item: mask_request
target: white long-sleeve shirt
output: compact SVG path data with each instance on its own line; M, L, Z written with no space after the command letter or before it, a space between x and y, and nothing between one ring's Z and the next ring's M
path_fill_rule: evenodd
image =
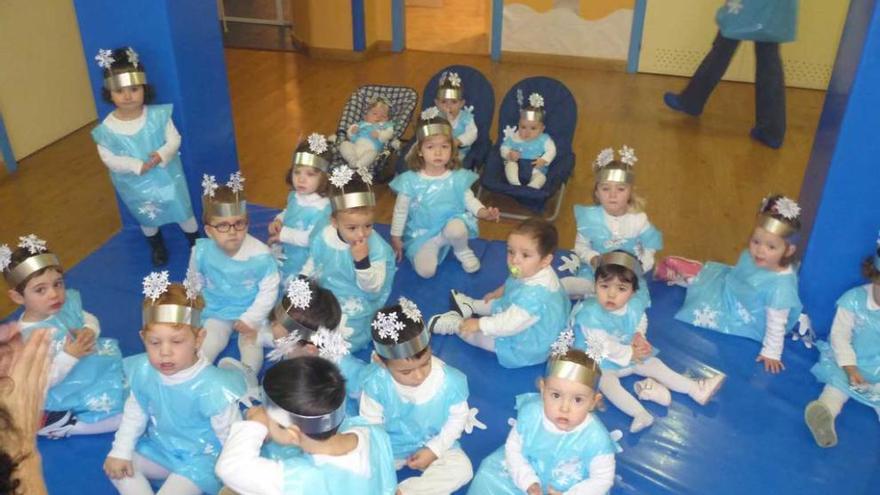
M60 344L57 349L53 349L53 354L47 382L47 389L52 387L63 381L72 370L80 359L73 356L64 351L63 346L66 340L59 340ZM94 331L96 340L100 335L101 330L99 321L96 316L86 311L82 311L84 323L84 328L89 328ZM36 322L29 322L21 320L24 315L18 319L22 330L31 327L40 328L41 324L48 320L49 318Z
M608 333L608 329L585 328L583 332L588 332L596 334L602 338L603 344L603 353L605 358L620 366L625 367L632 364L633 352L631 344L623 344L619 342ZM646 336L648 322L646 314L643 314L636 328L636 332ZM610 313L620 316L624 315L628 309L626 305Z
M855 317L853 313L847 309L838 307L831 329L829 340L836 362L840 367L857 365L857 356L852 345L852 334L855 324ZM874 299L872 289L872 284L867 284L867 309L871 311L879 311L880 307Z
M143 161L133 157L117 155L113 154L110 150L98 144L99 156L108 168L116 172L140 175L143 164ZM103 120L103 124L115 133L129 136L138 133L143 127L146 121L149 106L145 106L141 116L132 120L120 120L112 112ZM181 142L181 137L173 123L172 119L169 119L165 129L165 144L155 151L160 155L162 165L166 164L177 155Z
M405 194L398 194L394 206L390 231L392 236L398 237L402 236L405 228L406 221L408 217L408 211L411 198ZM465 193L464 201L466 210L476 216L485 206L474 194L469 188ZM431 180L442 180L446 179L451 175L452 171L447 171L438 176L429 176L420 170L419 175L422 179Z
M545 160L546 165L550 165L556 155L556 148L553 139L548 137L545 142L544 147L544 153L539 158ZM500 154L504 160L510 160L509 155L512 150L511 148L502 144L500 148ZM523 142L518 135L514 135L513 140L515 142Z
M427 441L425 445L439 458L461 437L469 418L469 407L466 400L449 406L449 415L444 425L436 436ZM403 400L415 404L422 404L431 400L441 389L445 380L444 362L436 357L431 357L431 372L420 385L412 387L394 382L395 390ZM371 424L385 424L384 409L382 405L362 392L359 415Z
M260 280L258 293L253 302L237 319L255 329L259 329L263 322L274 307L277 297L280 280L279 272L275 271ZM249 234L247 234L238 251L231 259L238 261L245 261L255 256L262 255L271 255L271 251L265 244ZM189 267L193 272L199 272L195 258L195 250L190 256Z
M613 487L616 460L614 454L607 454L594 457L591 461L589 467L589 477L577 483L564 493L568 495L604 495ZM515 427L512 427L505 444L505 458L509 473L515 485L525 493L533 483L540 483L538 476L525 457L522 450L522 441ZM583 429L594 419L590 414L582 423L569 432L560 431L545 415L542 420L543 428L555 434L573 433ZM549 487L541 486L545 493Z
M611 232L613 238L622 239L636 238L651 227L646 214L642 212L636 213L626 213L620 216L612 216L603 210L604 222ZM576 237L574 251L579 257L583 263L589 264L590 260L601 253L593 248L591 240L579 233ZM642 249L638 256L644 271L648 271L654 267L656 249Z
M478 129L473 118L467 126L465 126L465 131L455 138L460 142L460 147L466 147L472 145L476 140L478 136ZM450 120L450 124L454 130L462 114L460 111L458 115L455 119Z
M269 430L261 423L244 420L233 424L226 442L217 462L215 470L225 485L241 495L284 495L284 471L283 462L260 457L260 450ZM329 464L341 469L361 474L367 479L371 473L370 456L370 433L367 428L355 427L343 432L355 434L358 440L356 448L350 452L339 456L316 454L309 454L318 466Z
M369 268L355 270L357 287L366 292L375 293L381 291L385 282L386 272L386 267L384 261L371 260ZM325 242L331 249L342 250L350 250L351 246L341 239L338 232L332 225L329 225L318 235L322 235ZM307 277L312 277L315 273L314 260L310 257L302 268L300 273Z
M144 412L133 393L131 393L125 403L121 423L115 437L109 457L126 460L131 460L138 440L145 432L149 419L148 415ZM232 403L220 412L210 418L211 426L221 444L225 442L230 431L230 427L236 422L241 420L238 404ZM163 384L170 386L185 382L193 378L206 368L210 363L200 358L193 366L172 375L160 375Z
M762 344L760 355L764 357L776 360L780 360L783 352L787 322L790 311L788 308L782 309L766 308L766 320L765 335ZM788 266L778 274L783 275L792 273L792 268Z
M514 303L506 309L498 313L487 316L479 317L479 329L483 334L494 337L505 337L521 333L540 320L541 315L532 315ZM536 274L522 280L527 285L542 285L553 291L559 290L560 285L559 280L552 268L548 266L540 270Z
M297 229L283 225L279 233L279 238L281 242L300 247L307 247L309 244L311 233L314 227L306 229ZM317 209L323 209L329 202L329 198L324 197L317 193L313 193L305 195L297 194L296 198L297 206L306 207L311 207ZM287 209L285 207L274 219L282 222Z

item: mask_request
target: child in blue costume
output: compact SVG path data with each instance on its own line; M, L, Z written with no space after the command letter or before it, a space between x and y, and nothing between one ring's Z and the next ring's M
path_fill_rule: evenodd
M96 59L104 74L103 98L117 107L91 132L101 159L110 170L111 179L122 201L139 224L152 250L152 263L157 266L166 264L168 256L159 227L169 223L178 223L192 246L198 236L198 225L192 211L190 198L179 154L181 138L171 118L172 104L150 105L154 97L154 90L147 82L144 66L133 49L129 47L112 50L100 50Z
M635 383L634 390L639 399L652 401L665 406L671 403L670 389L680 393L686 393L698 404L705 405L718 390L726 377L722 372L706 379L694 380L671 370L656 356L657 351L646 338L648 323L643 302L634 296L639 287L641 266L640 260L630 253L618 249L599 256L595 275L596 297L585 300L577 305L571 314L571 326L576 347L583 348L597 359L603 372L598 388L609 401L633 419L629 432L636 433L651 425L655 418L620 384L620 378L633 374L647 378Z
M83 310L79 291L65 289L63 270L57 257L47 249L44 241L32 234L21 238L18 247L14 252L5 245L0 246L0 268L9 287L8 294L11 300L25 309L19 318L21 334L26 341L39 328L52 329L51 362L45 401L43 424L37 434L53 438L61 438L71 435L98 434L117 430L120 421L125 392L121 353L116 340L100 338L100 324L95 316Z
M255 389L257 385L256 375L262 366L263 352L257 341L258 331L264 324L277 299L280 278L276 263L267 245L247 233L249 224L240 173L233 173L226 185L218 187L212 176L205 176L203 183L205 193L203 198L205 230L209 239L199 239L190 256L189 269L194 275L204 280L204 297L206 306L202 314L206 335L201 347L201 354L211 364L226 347L233 331L238 332L238 346L241 358L240 363L232 359L218 363L220 367L235 367L244 372L250 388Z
M467 403L469 393L466 375L433 356L430 345L430 333L425 327L420 311L414 303L401 297L398 304L381 309L373 320L372 335L375 351L374 362L365 376L360 407L361 416L370 423L383 424L390 437L396 467L422 471L421 475L408 478L400 483L398 492L404 495L408 493L452 493L468 483L473 475L471 462L457 442L464 431L470 432L474 426L479 426Z
M526 180L529 188L540 189L545 183L548 169L556 154L556 148L553 139L544 132L544 104L543 97L537 93L532 93L529 97L529 104L520 111L520 119L516 128L509 126L504 130L504 139L500 148L500 154L505 163L505 175L509 183L513 185L521 185Z
M530 218L513 229L508 237L507 259L510 275L503 285L480 300L452 291L454 310L432 318L428 326L434 333L447 334L456 333L467 343L495 353L501 366L515 368L546 362L552 344L567 325L571 304L551 264L558 241L558 233L553 225L541 218Z
M382 306L390 293L396 269L393 251L388 244L373 228L375 197L370 186L365 180L371 183L372 179L362 168L356 177L349 167L337 167L331 176L331 204L333 211L330 224L315 235L310 248L310 257L303 269L302 274L315 280L323 287L333 292L339 302L353 333L347 337L352 346L350 351L355 352L366 347L370 341L369 325L376 310Z
M354 494L393 495L397 486L390 443L387 433L380 427L368 425L360 418L345 419L345 380L334 364L317 356L301 356L279 362L267 371L263 384L266 396L266 406L248 409L247 420L234 424L217 465L217 473L228 487L241 493L257 495L305 494L309 495ZM298 446L304 454L277 461L260 457L260 448L267 437L280 444Z
M142 305L143 327L140 333L147 352L125 358L125 369L131 393L125 404L123 420L104 465L104 471L121 495L151 494L150 480L165 480L159 493L182 495L220 492L221 483L214 473L215 463L232 424L241 420L238 400L245 391L245 380L238 372L216 368L198 354L198 349L205 336L205 330L199 327L200 313L204 306L197 282L192 278L183 284L169 284L167 272L154 273L144 280L145 298Z
M582 351L564 348L563 343L559 353L548 362L546 374L538 383L540 394L533 393L521 394L516 397L517 418L504 445L484 459L468 491L468 495L513 495L526 493L532 495L569 493L599 495L608 493L615 481L615 454L619 450L614 439L593 411L602 398L595 388L601 374L598 364Z
M468 239L478 236L477 218L498 221L499 215L497 208L487 208L474 196L471 186L478 178L476 173L460 168L460 162L456 155L456 145L452 135L452 128L434 106L422 113L416 128L417 140L406 158L410 170L396 176L389 186L397 193L391 228L391 244L399 261L404 252L418 274L425 278L433 277L439 265L447 255L451 247L456 258L460 261L465 272L472 273L480 269L480 261L468 244Z
M465 107L464 93L460 76L454 72L444 72L440 78L436 95L434 101L435 105L451 125L453 138L457 147L457 158L462 164L471 146L476 140L478 136L478 129L474 121L473 112L473 106Z
M570 261L570 268L577 276L561 278L562 283L570 297L577 299L594 294L594 269L599 255L618 249L636 254L642 266L642 273L648 273L654 266L655 252L663 247L662 235L649 221L644 209L645 201L634 193L635 174L633 168L637 160L633 149L625 145L619 151L621 160L616 160L613 148L607 148L601 151L594 162L594 171L596 178L593 194L595 206L575 205L574 212L577 228L574 255ZM635 296L650 308L650 297L646 280L640 277L639 291Z
M780 195L773 195L763 201L747 250L743 251L735 267L713 262L707 262L688 286L685 302L674 318L699 327L762 342L762 348L755 361L763 362L765 371L775 374L783 370L782 356L785 335L798 321L802 308L798 295L798 281L796 272L792 266L796 249L796 235L800 228L800 207L792 200Z
M837 435L834 426L835 419L846 402L851 398L874 409L880 418L880 240L876 252L863 262L862 273L871 282L846 291L837 302L837 310L829 338L830 344L821 340L817 344L821 359L810 369L819 381L826 384L819 398L809 403L805 410L805 419L818 445L822 447L831 447L837 444Z
M285 180L292 190L288 196L287 206L270 225L268 244L274 248L280 244L281 252L276 254L281 264L281 280L286 282L290 277L296 277L308 258L309 250L312 234L328 223L331 210L330 203L327 197L329 190L328 175L330 164L326 138L322 135L314 133L309 136L307 141L300 144L294 153L291 167L286 175Z
M394 127L393 122L389 121L390 104L384 97L374 97L370 99L363 121L351 125L347 130L348 140L339 144L339 152L352 169L369 169L386 144L394 136Z

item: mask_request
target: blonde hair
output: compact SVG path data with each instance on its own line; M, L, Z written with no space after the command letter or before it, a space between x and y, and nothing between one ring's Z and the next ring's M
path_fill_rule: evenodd
M169 285L166 291L159 296L154 303L150 298L144 298L142 305L142 311L151 306L161 305L165 304L183 306L189 307L200 311L205 308L205 302L203 297L199 295L194 299L188 299L186 288L181 284L175 283ZM199 325L194 326L181 324L177 324L173 327L189 327L194 331L198 331ZM149 328L149 323L142 328L143 332Z

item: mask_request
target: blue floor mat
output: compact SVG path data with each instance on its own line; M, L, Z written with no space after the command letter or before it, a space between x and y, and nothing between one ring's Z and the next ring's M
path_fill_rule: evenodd
M701 376L722 369L729 377L719 395L708 406L700 407L684 395L674 393L671 407L646 406L657 418L653 427L637 435L626 433L620 443L624 451L617 456L617 480L612 494L877 494L880 483L880 422L872 409L850 402L836 421L840 444L832 449L818 449L803 422L803 407L822 390L809 371L818 353L788 340L784 357L786 370L779 376L768 375L754 359L759 351L759 343L693 328L672 318L684 297L684 289L651 284L653 305L649 312L649 336L664 362L674 370ZM138 228L128 228L118 234L66 274L67 286L81 290L84 307L100 318L103 335L118 338L125 356L144 351L139 339L141 279L151 271L148 248ZM465 436L461 442L476 468L482 459L503 443L509 430L508 418L514 416L514 395L535 390L535 381L543 371L541 366L512 370L501 368L492 354L467 345L454 336L434 336L432 342L434 353L469 376L471 406L480 409L479 418L490 428ZM476 240L472 244L484 267L476 274L465 274L452 255L442 264L435 278L425 281L417 276L407 261L400 264L391 298L403 294L417 302L425 316L448 310L448 290L454 288L478 297L501 285L506 275L505 246L503 242ZM112 434L38 441L50 494L116 493L102 471L102 463L112 444ZM189 254L183 234L175 227L166 229L165 238L169 248L172 281L183 278ZM277 211L250 205L253 234L265 240L266 226ZM630 419L611 406L599 415L608 428L627 432ZM635 378L624 378L624 385L631 388ZM387 237L387 226L379 226L379 231Z

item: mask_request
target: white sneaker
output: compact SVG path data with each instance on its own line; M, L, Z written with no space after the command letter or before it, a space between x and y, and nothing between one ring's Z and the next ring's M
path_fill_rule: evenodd
M450 293L451 304L454 311L461 315L461 317L466 319L472 317L474 313L474 299L453 289Z
M463 318L457 311L450 311L448 312L436 315L431 318L428 323L428 328L430 332L442 335L447 335L456 334L458 331Z
M463 270L467 273L473 273L479 270L481 266L480 260L477 257L472 249L468 248L460 251L454 251L453 254L461 263Z
M630 433L637 433L652 425L654 421L654 417L648 413L644 413L646 414L634 417L630 427Z
M690 392L689 395L694 401L701 405L706 405L718 391L726 378L725 373L720 373L708 378L697 380L697 389Z
M249 391L259 388L259 384L257 379L256 372L250 367L244 364L237 359L230 357L226 357L219 360L217 366L218 368L238 371L242 374L244 378Z
M671 394L668 388L651 378L646 378L646 379L639 381L634 384L634 391L639 399L645 401L651 401L664 406L669 406L671 403Z
M805 421L814 437L815 442L822 448L834 447L837 443L837 437L834 422L834 417L828 407L819 400L814 400L807 405L804 415Z

